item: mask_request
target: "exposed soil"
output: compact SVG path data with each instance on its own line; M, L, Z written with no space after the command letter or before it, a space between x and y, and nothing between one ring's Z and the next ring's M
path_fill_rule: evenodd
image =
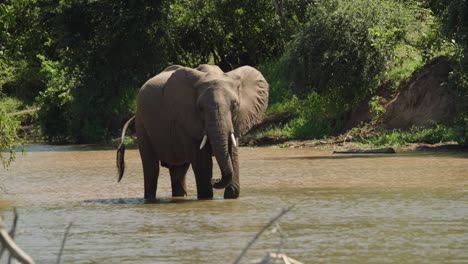
M385 105L386 112L382 117L382 123L385 128L392 129L398 128L401 129L409 128L413 126L417 126L421 127L428 126L450 119L454 112L454 97L448 89L447 84L449 73L451 70L450 63L447 57L438 57L413 74L410 78L401 84L394 98Z
M432 125L439 122L449 120L454 112L453 103L454 97L447 87L447 82L451 68L449 59L443 55L434 59L420 69L414 72L411 77L401 83L397 90L394 93L390 88L390 83L385 83L381 84L374 95L382 97L379 102L386 110L379 121L382 126L388 129L405 129L414 126L424 127ZM354 108L349 114L345 128L350 129L362 123L371 121L372 116L368 102L372 98L367 98L363 103Z

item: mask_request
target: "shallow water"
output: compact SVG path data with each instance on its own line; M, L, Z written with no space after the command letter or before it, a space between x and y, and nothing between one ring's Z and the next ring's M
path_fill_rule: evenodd
M68 222L73 222L63 256L64 263L228 263L233 261L245 246L264 225L284 208L290 205L296 206L279 221L284 239L281 246L289 256L306 263L468 263L468 154L405 153L390 155L334 155L329 152L306 149L245 148L240 149L241 167L241 198L236 200L222 200L223 191L216 191L213 201L196 201L195 182L191 170L187 177L190 197L174 200L170 198L170 181L167 169L161 169L156 203L144 204L142 170L137 150L126 150L126 173L121 183L116 182L115 151L99 149L88 146L28 146L25 156L20 155L9 170L0 170L0 184L7 193L0 192L0 213L8 226L12 222L12 207L17 207L20 215L17 233L17 243L39 263L54 263ZM262 236L243 259L245 263L278 249L281 239L278 233L269 232Z

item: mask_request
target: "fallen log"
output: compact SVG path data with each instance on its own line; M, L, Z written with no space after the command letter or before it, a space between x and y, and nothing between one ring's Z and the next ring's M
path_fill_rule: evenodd
M396 153L395 149L388 147L390 148L371 149L353 149L345 150L333 151L333 154L392 154Z

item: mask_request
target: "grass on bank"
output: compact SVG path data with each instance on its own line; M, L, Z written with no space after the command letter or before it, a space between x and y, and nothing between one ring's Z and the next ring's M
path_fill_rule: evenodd
M456 142L457 138L457 130L453 128L442 125L437 125L431 128L413 127L407 130L396 129L392 130L385 130L378 132L374 132L367 135L354 135L354 141L367 145L378 147L386 146L387 147L397 147L412 143L418 143L435 144L445 142ZM352 130L350 134L354 134Z
M413 127L407 130L398 129L388 130L381 130L377 131L366 126L354 128L347 132L333 138L333 140L327 140L327 137L315 138L307 138L310 139L318 139L332 142L344 140L348 142L353 142L364 146L365 147L398 147L413 143L436 144L446 142L451 142L460 144L464 144L464 142L456 142L460 138L458 129L442 125L437 125L431 128ZM285 140L294 140L298 139L290 133L291 129L287 124L283 127L272 125L261 130L255 131L247 136L252 139L250 142L256 142L260 143L266 140L276 139L280 139L278 144L283 145ZM274 140L272 144L276 144Z

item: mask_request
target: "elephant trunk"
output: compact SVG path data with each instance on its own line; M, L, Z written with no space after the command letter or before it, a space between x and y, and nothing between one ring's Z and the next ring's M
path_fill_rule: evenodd
M228 142L229 136L227 135L221 138L217 137L213 140L211 140L214 155L218 163L219 167L221 171L221 178L218 182L217 180L213 182L213 187L217 189L222 189L227 187L232 181L233 173L233 169L231 157L229 150L229 146Z
M221 115L217 114L212 120L214 121L212 125L208 124L207 128L208 136L214 155L218 163L219 167L221 171L221 179L213 181L213 188L220 189L226 188L232 182L233 174L233 166L231 156L232 144L231 139L232 123L229 118L225 117L221 118Z

